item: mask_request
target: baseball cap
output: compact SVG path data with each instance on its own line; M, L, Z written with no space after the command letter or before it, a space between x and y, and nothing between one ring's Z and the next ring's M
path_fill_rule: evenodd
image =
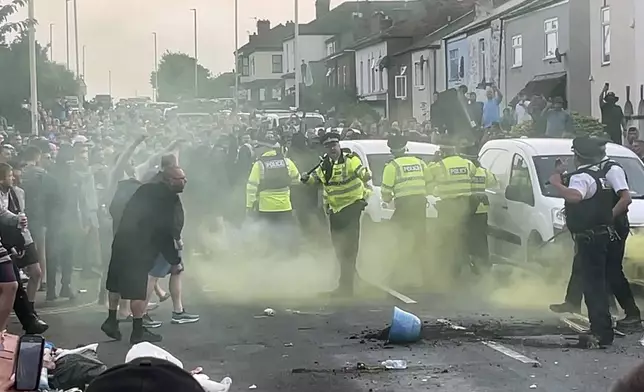
M193 392L205 392L197 380L189 373L172 363L162 359L150 357L142 357L125 364L115 366L107 370L92 381L87 388L85 392L147 392L170 391Z
M582 136L573 139L572 146L572 150L578 155L582 157L593 157L601 154L605 151L605 147L607 140L586 136Z

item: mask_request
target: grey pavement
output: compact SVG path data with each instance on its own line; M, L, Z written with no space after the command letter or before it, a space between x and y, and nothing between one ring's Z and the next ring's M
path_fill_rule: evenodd
M518 335L569 334L555 315L539 309L521 310L491 304L474 293L463 296L405 293L417 303L407 303L374 289L356 301L331 301L322 297L255 300L234 301L223 293L198 284L194 276L187 286L186 300L187 310L202 315L199 324L170 325L171 304L165 303L151 315L165 324L156 330L164 336L163 347L183 361L186 368L203 367L205 373L217 380L229 375L233 380L232 391L248 390L251 385L257 385L257 391L344 391L367 392L440 390L444 391L511 392L526 390L555 392L564 391L606 392L614 380L636 364L644 351L639 342L640 334L618 339L613 347L603 350L537 347L519 337L507 339L502 336ZM47 337L63 348L100 341L99 356L108 365L122 363L129 348L128 342L107 342L99 327L107 313L103 308L96 305L45 316L52 327ZM385 327L390 320L393 306L399 306L420 316L426 322L423 342L405 346L391 346L379 341L364 338L365 334ZM448 319L455 324L478 332L473 335L436 327L438 318ZM408 370L383 370L378 364L387 359L402 359L408 361ZM263 309L269 305L277 312L274 317L263 317ZM504 353L483 344L490 340L499 344ZM130 325L122 325L124 336L129 337Z

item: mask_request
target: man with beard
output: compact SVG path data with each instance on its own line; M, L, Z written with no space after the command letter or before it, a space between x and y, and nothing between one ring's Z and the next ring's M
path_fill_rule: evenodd
M180 203L179 195L184 189L186 182L185 174L180 167L166 167L161 174L161 181L147 183L140 186L127 204L117 231L115 232L106 286L109 293L109 310L108 317L101 327L107 336L119 341L122 337L117 318L118 303L121 298L129 300L133 317L133 328L130 341L133 345L143 341L160 342L162 337L147 330L143 325L143 317L146 311L149 282L148 274L153 268L160 253L171 266L171 272L177 273L181 267L181 255L176 246L175 236L177 203Z

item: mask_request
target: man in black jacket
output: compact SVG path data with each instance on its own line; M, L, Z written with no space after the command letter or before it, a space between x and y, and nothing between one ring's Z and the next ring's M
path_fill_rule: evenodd
M186 178L182 169L176 166L166 168L162 173L162 181L143 184L136 191L126 206L120 224L115 232L106 286L109 293L109 316L100 328L110 337L117 340L121 339L117 316L118 303L121 298L130 300L133 319L133 329L130 341L133 345L143 341L158 342L162 340L161 336L154 334L143 327L143 316L146 310L149 279L148 274L152 269L160 253L171 266L171 270L175 272L180 269L181 259L180 253L175 244L175 207L179 201L179 195L185 187Z

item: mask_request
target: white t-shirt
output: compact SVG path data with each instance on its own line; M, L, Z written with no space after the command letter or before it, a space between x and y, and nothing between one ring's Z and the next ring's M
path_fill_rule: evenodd
M569 188L577 190L582 195L582 199L589 199L594 196L597 191L597 183L593 177L586 173L581 173L571 176L570 181ZM606 175L607 184L617 193L624 190L628 191L629 188L624 171L621 167L615 165L610 168ZM581 166L580 169L586 167L591 167L589 166ZM598 164L593 166L598 168Z
M517 124L520 124L527 121L532 119L530 115L528 113L526 108L529 106L530 102L526 100L522 103L520 102L516 104L515 109L515 113Z

